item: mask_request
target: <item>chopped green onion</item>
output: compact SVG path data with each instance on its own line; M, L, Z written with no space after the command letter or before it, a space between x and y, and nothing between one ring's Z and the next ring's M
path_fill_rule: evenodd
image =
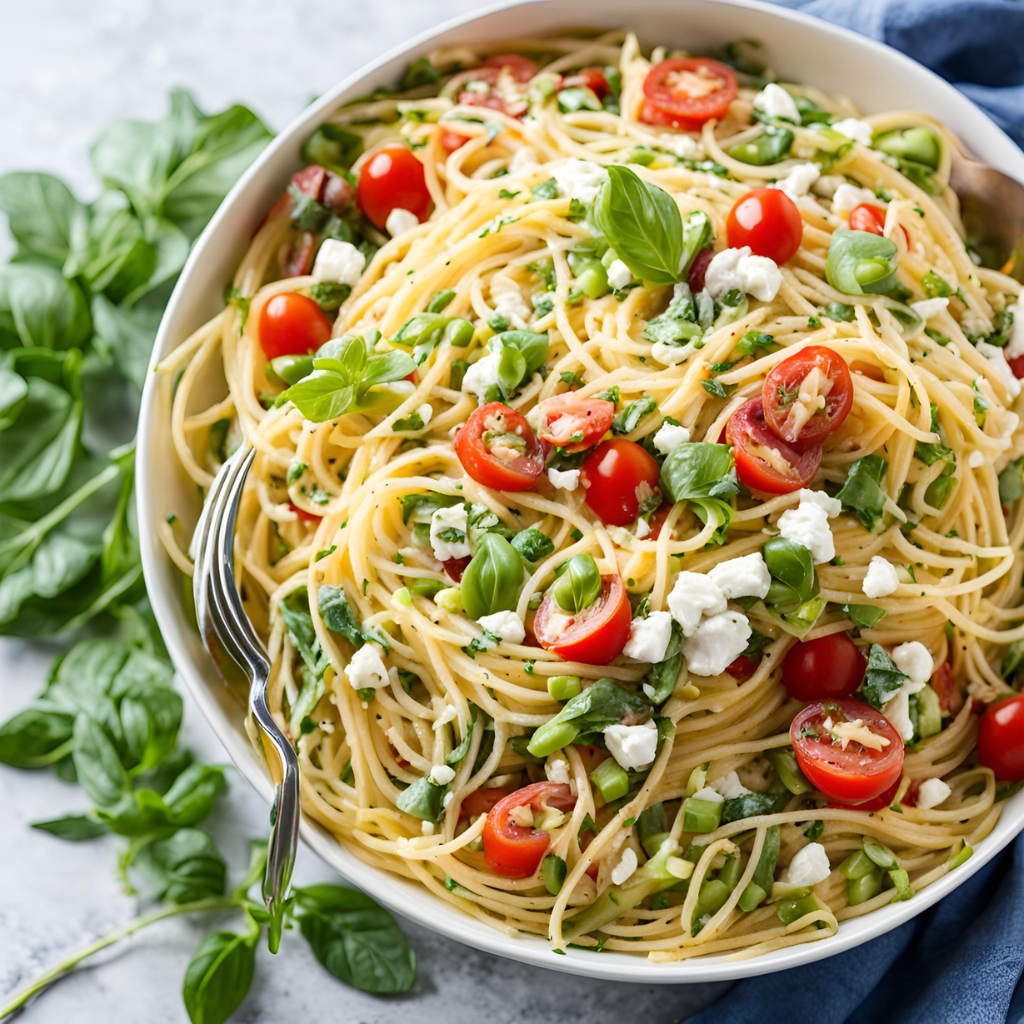
M690 797L686 801L684 809L684 828L685 832L706 833L712 832L719 827L722 813L723 803Z
M590 779L598 789L606 803L611 803L627 794L629 787L629 779L625 770L615 760L610 758L603 762L590 773Z
M881 890L884 877L881 868L873 867L871 871L858 877L848 879L847 886L848 905L854 906L863 903L877 895Z
M544 886L551 895L557 896L561 890L567 874L567 867L563 858L550 854L543 858L541 866L541 876Z
M564 675L548 677L547 688L550 696L555 700L566 701L578 695L582 688L580 677Z

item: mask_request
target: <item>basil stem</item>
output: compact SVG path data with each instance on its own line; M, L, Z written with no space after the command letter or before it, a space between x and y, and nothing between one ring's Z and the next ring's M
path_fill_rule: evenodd
M558 607L569 614L577 614L594 603L600 597L602 590L602 580L595 561L589 554L581 554L572 557L551 588L550 593Z

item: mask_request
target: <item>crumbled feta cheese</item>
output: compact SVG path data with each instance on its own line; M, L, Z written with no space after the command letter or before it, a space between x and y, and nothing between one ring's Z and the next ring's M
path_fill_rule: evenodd
M638 770L651 764L655 760L658 737L657 728L653 720L636 725L613 724L604 728L604 741L611 755L620 766L628 770Z
M663 455L667 455L682 444L689 442L691 435L689 429L684 426L666 423L662 423L653 438L653 446Z
M672 616L681 626L684 636L689 637L697 629L703 614L716 615L726 611L727 601L719 586L705 574L683 571L677 575L674 586L667 599L668 608Z
M950 796L951 789L946 782L938 778L929 778L920 784L918 791L916 805L920 809L929 809L939 806Z
M651 356L658 362L666 366L678 365L686 360L694 349L692 342L684 346L671 345L663 342L655 342L651 347Z
M705 277L705 288L712 298L719 298L734 289L738 289L762 301L772 301L776 296L782 284L782 275L777 265L767 257L753 255L749 245L741 248L730 248L717 253L708 265Z
M574 491L579 487L580 469L561 471L551 467L547 471L548 478L551 484L557 489L569 491Z
M1015 375L1007 362L1004 349L983 341L978 341L975 346L977 351L987 359L995 372L996 376L1004 383L1011 396L1015 397L1019 395L1021 390L1021 382Z
M366 257L357 247L348 242L328 238L322 244L317 254L311 275L318 281L329 282L353 286L357 284L366 264Z
M415 410L415 412L420 418L425 427L433 417L433 407L428 403L424 403Z
M649 612L648 617L634 619L631 624L629 637L622 652L631 659L654 664L664 660L666 651L672 635L672 617L668 612L662 611Z
M870 124L860 119L854 118L846 118L829 125L831 129L867 147L871 146L873 135L873 130Z
M734 799L752 792L741 783L736 771L730 771L727 775L711 783L711 787L725 799Z
M846 179L841 175L823 175L814 182L813 189L815 194L825 198L831 199L839 187L846 183Z
M520 330L525 329L532 314L532 308L517 290L493 295L495 313L507 319L512 327Z
M433 766L429 774L429 778L432 783L438 786L444 786L451 782L454 778L456 773L454 769L447 765L443 764Z
M780 189L794 200L806 195L820 176L820 167L812 162L803 162L792 167L784 177L772 183L772 187Z
M638 859L634 850L627 846L623 851L621 856L616 866L612 869L610 877L613 884L620 885L626 882L633 874L636 870L638 865Z
M782 881L792 885L804 887L816 885L828 878L831 869L827 853L821 843L810 843L799 850L794 856L782 877Z
M468 519L467 508L464 502L453 506L436 509L431 517L429 536L434 556L440 561L456 558L461 558L470 555L470 546L468 540ZM461 538L444 539L441 535L449 530L459 531Z
M638 539L644 539L650 534L651 530L650 526L647 520L642 517L638 518L634 527L634 536Z
M870 598L882 598L895 592L899 585L899 578L895 567L882 556L877 555L872 557L867 573L862 584L862 589L865 595Z
M696 140L687 134L663 134L657 141L656 147L684 159L693 159L697 157L700 149Z
M433 835L435 828L434 823L427 821L423 821L421 824L421 833L425 836Z
M823 508L830 519L837 516L842 512L842 504L839 499L828 495L825 491L803 488L798 493L799 503L814 503Z
M417 228L420 222L418 217L410 211L397 207L391 211L386 220L385 229L393 238Z
M473 395L482 403L487 389L498 383L498 372L501 355L500 351L492 351L468 367L465 373L462 384L462 391Z
M838 501L829 498L822 492L815 492L804 489L801 493L801 501L797 507L785 510L780 516L777 524L782 537L807 548L811 553L812 561L816 564L830 561L835 555L834 539L828 521L829 513L823 503L813 498L805 500L804 495L819 493L829 501Z
M801 124L800 114L794 99L785 89L776 83L768 83L755 97L753 103L754 109L762 112L769 117L785 119L796 124Z
M936 297L933 298L911 302L910 307L919 316L926 321L948 309L949 299L945 297Z
M610 287L615 290L620 290L626 287L632 280L632 273L623 261L619 259L614 259L607 270L607 278Z
M371 688L376 689L388 684L389 680L388 671L382 659L383 649L379 644L370 641L355 651L344 670L352 688L357 690Z
M897 645L892 652L892 659L899 671L906 675L914 686L912 692L916 692L924 687L930 679L934 671L933 657L926 646L916 640Z
M992 326L989 320L985 317L977 313L973 309L967 308L961 318L961 328L965 334L973 336L989 334Z
M842 217L847 217L852 210L858 206L864 204L879 206L885 205L876 196L872 190L855 186L845 182L837 187L832 197L832 206L833 212Z
M910 718L909 707L909 694L905 684L892 698L883 705L881 712L906 743L912 740L914 733L914 727Z
M771 583L771 577L761 552L757 551L747 555L727 560L716 565L709 571L708 576L720 589L728 601L746 597L764 598L767 594Z
M747 647L752 631L747 617L737 612L727 611L702 620L690 637L684 641L682 652L691 674L698 676L715 676L723 672Z
M985 454L979 450L974 450L969 456L967 461L969 468L974 469L981 468L985 462Z
M455 794L449 790L444 796L442 802L443 809L447 809L449 805L453 800Z
M714 803L724 803L725 797L715 789L705 785L705 787L694 793L692 799L701 800Z
M515 151L508 165L508 170L511 175L518 175L524 171L532 168L538 164L537 156L534 150L528 146L524 146Z
M1009 339L1004 349L1004 354L1007 359L1014 359L1024 355L1024 308L1019 304L1012 304L1006 307L1006 312L1013 316Z
M478 624L484 629L496 635L505 642L517 644L522 643L525 638L525 629L523 621L515 611L503 610L483 617L478 620Z
M570 159L553 169L553 175L561 195L577 200L585 205L589 205L595 198L600 187L607 178L607 170L598 164L587 161Z
M545 764L545 773L549 781L557 783L568 784L570 779L568 762L561 758L551 758Z
M458 714L455 705L445 703L443 711L433 723L433 729L437 730L448 724L456 719Z

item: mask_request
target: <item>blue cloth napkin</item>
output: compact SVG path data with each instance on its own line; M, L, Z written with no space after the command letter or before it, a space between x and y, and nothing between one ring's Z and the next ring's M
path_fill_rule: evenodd
M1024 968L1024 837L940 903L894 931L846 953L804 967L740 982L715 1004L689 1020L688 1024L915 1024L1024 1024L1024 984L1019 984ZM1024 144L1024 0L776 0L780 3L888 43L945 78L990 114L1019 145Z

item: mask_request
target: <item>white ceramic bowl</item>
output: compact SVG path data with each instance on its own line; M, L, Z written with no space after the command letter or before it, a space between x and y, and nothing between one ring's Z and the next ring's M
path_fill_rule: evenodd
M889 109L918 109L942 119L981 159L1024 181L1024 154L982 112L937 76L892 49L800 14L748 0L632 0L529 0L456 20L378 59L322 97L279 135L233 189L197 243L171 299L157 338L154 359L161 357L222 308L223 292L255 229L300 164L301 143L341 102L396 83L408 62L441 45L505 41L577 25L632 28L646 45L666 44L699 52L738 38L756 38L764 44L759 56L783 77L813 84L832 94L848 94L866 114ZM546 968L607 979L651 983L702 982L737 979L808 963L855 946L900 925L943 897L985 864L1024 827L1023 792L1008 802L998 826L965 864L911 899L843 923L836 936L732 964L715 957L662 966L628 954L572 950L556 956L541 939L509 937L471 918L412 883L365 865L315 823L303 821L304 842L344 877L416 922L479 949ZM139 434L137 488L143 564L150 598L175 666L240 771L269 804L274 787L244 733L242 709L220 680L183 612L181 579L157 541L156 526L168 513L196 509L195 489L167 467L171 447L168 417L151 373L144 397Z

